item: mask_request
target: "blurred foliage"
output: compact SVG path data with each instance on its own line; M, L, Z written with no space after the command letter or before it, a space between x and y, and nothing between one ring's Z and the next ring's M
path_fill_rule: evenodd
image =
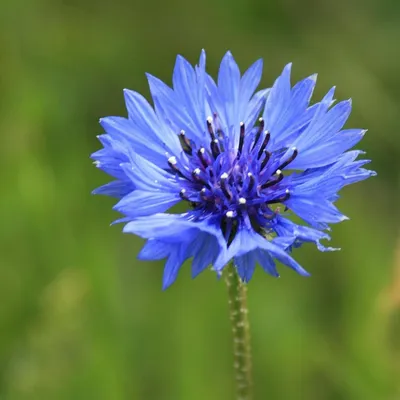
M113 199L90 196L91 190L109 179L90 163L89 154L100 147L95 136L101 132L97 118L109 115L125 115L122 88L127 87L148 94L145 70L169 82L176 53L181 53L195 64L201 48L207 49L209 71L215 73L223 53L230 48L243 69L260 56L265 59L264 87L271 84L286 62L293 61L294 80L319 71L316 99L337 84L337 99L352 97L354 110L349 124L370 129L360 147L366 150L378 177L345 189L339 206L352 220L334 227L332 245L344 248L340 253L320 254L311 245L297 251L295 255L313 275L307 280L282 267L282 279L276 280L258 270L249 288L257 399L344 399L400 399L400 255L399 223L400 181L400 54L397 46L400 35L400 3L395 0L311 1L281 0L207 0L203 2L122 0L2 0L0 18L0 127L1 131L0 262L0 400L104 399L190 400L233 399L231 340L225 286L211 273L204 273L192 282L188 266L184 267L177 282L166 293L161 291L162 264L135 261L141 240L121 233L121 226L107 226L117 216L111 210Z

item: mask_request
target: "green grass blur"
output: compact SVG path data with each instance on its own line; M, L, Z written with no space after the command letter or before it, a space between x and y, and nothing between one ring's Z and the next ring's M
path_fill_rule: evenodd
M186 264L177 281L167 292L161 292L162 262L148 263L135 261L143 241L121 233L121 226L108 226L118 216L111 210L113 199L90 196L91 190L110 179L93 166L88 155L100 147L95 136L102 132L97 119L109 115L125 115L122 91L125 87L149 94L144 73L149 72L169 82L177 52L195 63L203 46L207 51L209 71L215 74L224 51L230 49L243 69L260 56L266 61L262 85L269 86L286 63L293 60L293 80L319 72L316 98L320 98L333 84L337 86L337 99L353 98L354 110L348 125L370 129L360 147L366 150L378 177L345 189L338 206L352 219L334 227L332 245L343 248L341 252L320 254L311 245L297 251L295 256L313 275L307 280L282 267L280 280L273 279L258 269L248 288L254 357L256 399L361 400L400 400L400 215L398 209L400 201L400 3L396 0L367 1L225 0L184 1L100 0L1 0L0 25L0 161L1 185L0 208L0 400L137 400L233 400L234 394L230 330L225 286L209 271L192 281Z

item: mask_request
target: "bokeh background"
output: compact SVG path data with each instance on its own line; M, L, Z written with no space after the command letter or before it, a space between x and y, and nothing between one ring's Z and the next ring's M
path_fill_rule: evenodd
M134 0L1 0L0 27L0 165L1 183L0 212L0 400L112 399L175 400L234 399L230 329L225 284L208 271L192 281L188 265L183 268L178 280L166 293L161 291L162 264L135 261L143 241L121 233L121 226L108 226L118 216L111 210L113 199L91 196L91 190L110 179L93 166L88 155L100 147L95 136L101 132L98 117L125 114L122 89L126 87L149 94L144 72L149 72L169 82L177 52L195 63L203 46L207 51L209 72L215 74L224 51L230 49L243 69L260 56L266 60L262 86L269 86L286 63L292 60L294 81L318 71L319 79L315 95L318 99L333 85L337 86L337 99L353 98L354 111L348 125L370 129L361 145L373 162L370 167L378 171L379 176L345 189L338 206L352 219L334 228L332 245L343 248L341 252L320 254L310 245L298 250L295 255L313 275L307 280L282 267L280 279L272 279L259 269L249 285L256 399L327 399L400 400L400 53L400 3L396 0L339 0L335 1L259 0L150 1Z

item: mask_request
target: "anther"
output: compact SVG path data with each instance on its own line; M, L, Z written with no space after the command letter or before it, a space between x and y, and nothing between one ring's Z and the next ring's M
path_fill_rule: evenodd
M246 200L245 198L241 197L238 201L240 205L245 205L247 201Z
M256 133L255 139L253 144L252 149L253 150L255 146L256 146L258 142L262 132L263 132L265 123L264 124L264 120L261 116L259 119L259 124L258 129Z
M179 194L182 199L185 200L189 200L186 194L186 189L182 189Z
M250 171L247 175L249 179L249 184L247 190L250 192L253 188L255 184L255 178L254 176Z
M212 140L215 140L215 136L214 131L212 126L212 122L213 120L211 116L210 115L207 119L207 125L208 131L210 135Z
M266 150L264 150L265 156L261 164L260 169L261 170L263 170L266 166L267 165L271 155L271 153Z
M211 142L211 146L210 144L212 154L215 160L216 157L217 158L220 153L219 144L218 139L213 139Z
M200 161L204 168L206 168L210 165L205 157L205 149L206 148L202 147L198 150L197 154Z
M234 212L232 211L227 211L225 215L226 215L227 218L233 218L234 216Z
M185 132L184 130L181 130L179 134L179 137L183 151L189 155L192 155L192 148L189 139L186 137Z
M223 173L221 176L221 187L222 191L228 200L231 200L232 198L232 194L229 189L227 185L227 181L228 175L227 173Z
M290 193L289 189L286 189L285 194L273 200L267 201L266 204L282 203L290 198Z
M258 159L260 159L265 149L268 144L270 139L270 135L269 131L266 130L264 133L265 133L265 136L262 144L258 153Z
M177 173L177 174L186 179L187 179L185 175L181 172L177 166L177 161L175 156L172 156L168 158L168 163L171 169Z
M278 169L275 173L278 176L275 179L267 182L261 186L261 189L265 189L269 187L273 186L281 181L284 177L281 170Z
M206 194L206 189L204 188L203 187L200 191L200 196L202 200L207 201L209 200L209 196L208 198Z
M243 147L245 134L245 126L244 122L240 122L240 135L238 151L238 156L240 156Z
M172 169L177 163L177 161L175 156L172 156L168 158L168 163Z
M195 168L192 172L192 177L193 177L195 181L201 181L201 180L200 176L199 176L201 172L200 168Z
M297 156L298 155L298 151L296 147L293 147L292 149L293 151L292 156L282 164L279 167L279 169L282 169L289 165Z

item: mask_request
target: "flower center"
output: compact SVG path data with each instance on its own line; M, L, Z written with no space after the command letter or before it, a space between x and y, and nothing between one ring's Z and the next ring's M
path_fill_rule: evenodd
M207 128L210 138L209 147L198 147L185 136L185 132L181 131L179 136L185 157L179 160L173 156L168 159L170 171L181 178L182 189L179 196L190 204L199 217L212 214L221 217L221 225L229 237L227 226L236 225L238 220L245 220L250 223L257 232L267 227L275 216L276 211L271 208L272 204L283 203L290 198L289 188L285 184L283 171L296 157L298 153L296 148L289 149L285 148L278 151L268 151L271 135L264 127L264 121L261 117L257 126L247 132L245 125L242 121L239 127L239 143L237 149L232 148L228 138L218 126L216 116L207 118Z

